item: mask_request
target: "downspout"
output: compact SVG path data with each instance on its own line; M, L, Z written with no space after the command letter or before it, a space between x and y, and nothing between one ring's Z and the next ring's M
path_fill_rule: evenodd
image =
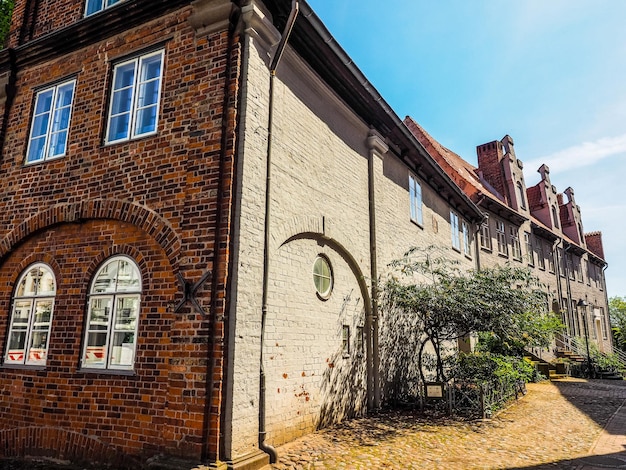
M292 0L292 9L283 33L270 66L269 101L267 140L266 175L264 234L264 244L262 302L260 341L260 373L259 396L259 430L258 441L259 449L268 454L270 458L270 463L276 463L278 459L278 453L274 448L265 442L266 434L266 392L264 362L263 354L266 320L268 308L269 273L270 264L269 259L271 233L270 229L271 215L271 170L274 91L274 84L277 68L285 49L299 11L299 0Z
M4 85L5 89L0 91L0 98L4 93L4 114L2 122L2 126L0 129L0 159L3 154L6 140L6 136L11 112L16 92L17 73L16 56L15 50L12 48L8 48L7 51L9 56L10 66L9 75L6 84L0 84L0 86Z
M567 297L568 303L567 307L569 309L572 304L572 296L570 278L570 268L567 255L571 247L571 245L566 246L568 247L564 247L563 254L564 258L563 263L565 267L565 276L567 292ZM575 314L576 325L576 329L580 332L579 314L577 307L574 312Z
M607 264L605 260L605 264L602 270L602 285L604 289L604 296L606 308L606 318L603 318L603 321L609 323L604 326L607 328L607 336L611 344L611 350L613 353L613 346L614 348L613 339L613 335L611 334L611 330L609 302L608 293L606 283L606 279L605 272L608 267L608 262Z
M235 48L235 33L239 19L231 17L229 23L226 71L224 83L223 109L222 114L219 171L220 188L217 193L215 233L212 268L210 316L210 329L207 357L208 366L206 382L206 398L203 428L203 434L202 461L217 461L223 452L222 421L218 421L220 425L217 446L213 455L210 451L211 417L217 360L217 356L214 351L216 342L215 334L218 322L217 313L219 296L218 292L220 284L223 284L223 289L228 292L228 284L230 277L230 268L225 268L224 277L220 277L220 272L219 268L222 261L220 245L222 244L221 234L230 218L230 209L224 209L223 204L226 191L232 196L232 179L224 177L227 167L227 157L231 149L228 145L229 137L229 116L231 108L231 94L233 55ZM222 307L222 317L228 309L228 302L229 296L225 295ZM219 394L223 395L223 387L220 385ZM221 335L226 335L226 324ZM233 158L232 166L236 165ZM225 370L222 368L222 378ZM234 155L234 146L231 151Z
M368 161L368 189L369 211L370 255L371 297L372 306L370 315L366 316L366 333L371 336L366 341L367 390L368 394L367 405L369 411L379 409L381 400L380 381L379 327L378 318L379 311L378 290L377 248L376 233L376 213L374 163L376 156L376 149L387 151L388 149L377 132L371 131L368 137L369 156Z
M559 310L562 308L561 302L563 297L562 292L562 288L560 274L560 261L558 257L558 246L562 243L562 239L559 239L555 245L553 245L553 258L555 261L555 268L557 289L557 293L558 297L557 301L560 307Z

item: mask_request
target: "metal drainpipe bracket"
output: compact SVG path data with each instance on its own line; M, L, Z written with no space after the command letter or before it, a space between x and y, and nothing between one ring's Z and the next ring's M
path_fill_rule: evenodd
M207 271L202 276L194 285L189 281L185 280L183 276L179 273L175 274L181 286L183 294L183 298L176 306L173 313L179 313L181 309L188 301L192 303L198 313L199 313L203 316L208 316L208 314L199 303L196 297L196 294L199 288L211 277L212 273L211 271Z

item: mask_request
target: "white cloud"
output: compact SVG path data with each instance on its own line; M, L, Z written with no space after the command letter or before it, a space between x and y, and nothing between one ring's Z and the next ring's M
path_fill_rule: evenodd
M587 142L561 150L552 154L548 155L525 162L528 168L538 168L544 163L550 168L551 172L567 171L575 168L579 168L593 165L604 159L617 156L626 153L626 134L615 137L602 138L594 142Z

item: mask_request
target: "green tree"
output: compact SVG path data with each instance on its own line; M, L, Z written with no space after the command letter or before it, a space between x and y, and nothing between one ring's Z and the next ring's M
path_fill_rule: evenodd
M612 331L615 345L620 349L626 351L626 298L616 296L609 299L609 308Z
M383 304L388 321L394 322L393 315L399 315L405 318L399 322L405 326L390 334L414 335L418 368L421 379L425 381L425 369L435 368L436 380L446 380L444 357L446 345L472 333L488 332L501 349L519 354L527 347L547 347L555 332L562 328L560 321L551 313L547 312L547 299L537 279L526 269L506 266L463 272L444 258L433 256L432 250L422 251L415 249L407 253L404 258L392 264L395 273L383 285ZM431 365L425 352L428 345L432 346L434 357ZM399 336L395 342L402 344L407 342ZM409 328L405 321L407 317L411 319Z
M0 49L5 47L8 36L14 4L14 0L0 0Z

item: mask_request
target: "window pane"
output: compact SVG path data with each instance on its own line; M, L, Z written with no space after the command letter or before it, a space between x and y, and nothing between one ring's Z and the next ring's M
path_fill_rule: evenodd
M51 129L52 132L56 132L68 129L69 125L70 115L70 107L65 107L55 110L54 116Z
M57 108L70 107L72 103L74 87L74 82L70 82L59 87L57 93L57 98L55 106Z
M140 275L138 270L134 264L124 260L120 260L118 265L117 282L117 292L126 291L136 291L140 289Z
M102 10L103 6L102 4L102 0L88 0L87 3L86 11L86 15L90 15L99 11Z
M30 269L20 280L16 293L17 297L32 296L36 295L38 288L38 284L39 280L40 272L38 268Z
M153 80L148 82L144 83L139 87L138 104L139 108L147 106L153 104L157 103L158 99L159 87L159 80Z
M49 113L45 113L36 117L33 121L32 130L32 137L34 138L47 135L49 119Z
M26 362L30 364L45 364L47 353L48 330L47 329L44 331L34 331L31 338L31 342L28 353L28 358Z
M134 359L135 346L134 345L134 333L117 332L114 335L112 346L110 365L114 366L132 366Z
M47 329L50 324L52 313L52 307L53 305L51 300L41 300L36 302L35 306L33 328L36 329Z
M31 141L26 161L27 163L37 161L43 159L44 155L44 151L46 139L45 136Z
M37 96L35 108L35 115L39 115L44 113L48 113L51 109L53 94L53 89L50 89L39 93Z
M83 362L83 366L102 367L106 365L106 344L107 332L90 332L88 335L84 361Z
M130 114L129 113L120 115L111 119L109 132L107 140L112 141L128 138L129 125L130 119Z
M160 77L161 73L161 54L159 54L149 57L143 60L142 62L141 81L146 81L152 79Z
M126 64L115 67L115 71L114 90L118 90L124 88L132 87L134 83L135 69L135 62L131 62Z
M132 103L132 96L133 88L124 88L114 92L112 105L111 110L111 115L114 116L121 114L130 112L131 107Z
M107 330L109 326L109 317L111 312L112 302L112 297L97 297L91 299L90 303L89 330Z
M156 129L157 109L157 105L149 107L138 110L136 121L135 130L135 135L139 135L148 133L152 132Z
M134 331L136 326L136 321L138 313L139 297L119 297L117 300L117 313L115 325L115 330L130 330Z
M51 134L50 141L48 157L59 156L65 154L67 139L67 131L63 131L52 135Z

